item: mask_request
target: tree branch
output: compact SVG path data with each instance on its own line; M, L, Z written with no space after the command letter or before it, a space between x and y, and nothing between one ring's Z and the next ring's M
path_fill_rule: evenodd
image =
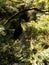
M43 10L41 10L37 8L30 8L26 9L22 11L21 11L18 13L16 13L7 20L3 25L5 25L11 21L9 20L11 20L16 17L17 17L21 14L25 12L30 10L34 10L41 13L49 12L49 11Z

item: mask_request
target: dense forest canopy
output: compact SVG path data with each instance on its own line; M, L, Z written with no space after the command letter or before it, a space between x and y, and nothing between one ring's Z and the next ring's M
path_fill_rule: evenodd
M0 65L11 65L9 64L14 65L16 64L21 65L49 65L49 0L0 0Z

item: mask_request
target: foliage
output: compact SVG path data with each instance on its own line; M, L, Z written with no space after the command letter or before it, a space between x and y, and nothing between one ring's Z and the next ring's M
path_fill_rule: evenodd
M13 65L17 64L24 65L49 65L49 0L32 0L34 1L30 0L21 0L23 1L19 0L0 0L0 15L1 13L0 18L0 65L11 65L9 64ZM17 27L19 24L20 23L23 30L23 32L19 37L19 39L14 40L13 38L14 30L10 27L12 22L14 22ZM26 9L28 9L26 13L27 14L29 18L28 22L27 23L25 19L23 19L19 20ZM16 16L15 15L19 13L20 11L20 14ZM33 8L33 10L29 10L31 9ZM23 8L24 6L24 10ZM36 8L38 9L35 9Z

